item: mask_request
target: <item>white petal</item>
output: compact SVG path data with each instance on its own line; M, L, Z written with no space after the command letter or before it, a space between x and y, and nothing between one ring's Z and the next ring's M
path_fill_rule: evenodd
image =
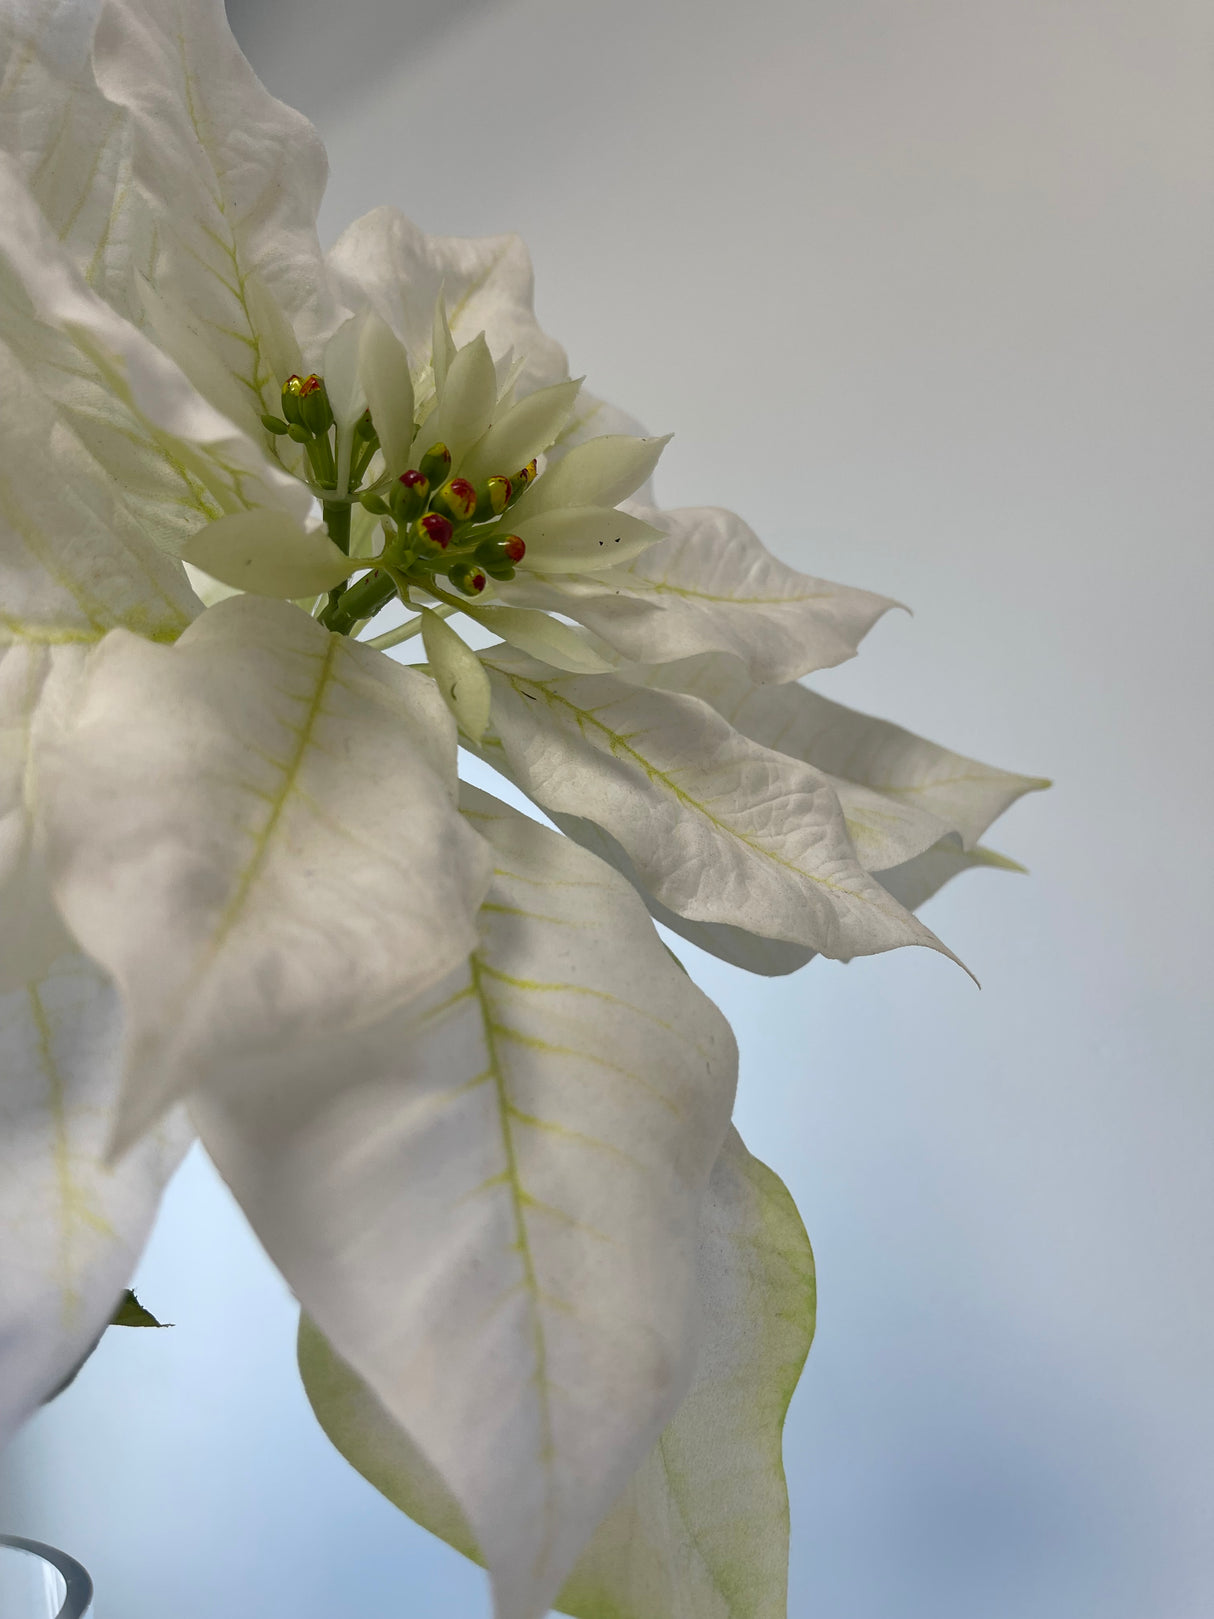
M755 687L730 659L708 658L658 677L709 702L739 730L764 745L803 760L869 794L876 792L889 804L885 814L902 814L907 827L915 816L922 818L925 833L934 821L942 830L897 857L901 861L929 846L946 831L956 831L967 849L1023 794L1048 787L1048 781L1007 772L961 756L889 722L851 710L801 686ZM861 855L869 869L880 869ZM874 802L856 797L857 804Z
M780 1453L783 1418L812 1340L816 1302L813 1257L800 1217L780 1179L751 1155L731 1129L713 1172L698 1232L697 1267L706 1326L695 1378L682 1404L587 1546L555 1603L562 1613L591 1619L785 1619L789 1508ZM300 1323L299 1363L312 1408L337 1449L396 1506L469 1557L481 1561L474 1534L440 1476L350 1367L341 1360L306 1316Z
M359 365L367 400L388 470L396 478L408 468L414 430L414 393L406 351L385 321L373 312L364 325L360 342Z
M144 272L240 381L248 401L241 427L256 434L259 413L278 409L279 384L263 346L256 301L248 296L245 282L253 274L304 337L336 325L315 223L328 170L320 138L306 119L271 96L261 85L230 34L222 0L104 0L94 44L94 71L105 96L126 114L132 129L132 180L155 231L156 256Z
M447 446L456 466L466 449L484 433L492 416L497 397L496 373L491 355L483 334L479 334L457 353L450 364L444 387L436 408L422 423L414 440L411 464L416 466L430 446L440 442Z
M630 496L650 478L669 437L639 438L621 434L597 437L574 447L526 489L511 511L512 521L559 507L614 507Z
M313 502L307 487L268 459L259 442L267 436L259 426L256 439L243 432L196 391L176 364L90 290L67 262L30 197L6 160L0 160L0 338L62 427L89 450L127 506L149 527L152 536L167 547L219 513L257 506L280 508L305 518ZM37 462L44 468L54 445L44 445Z
M322 528L307 529L288 513L264 510L238 513L202 527L188 542L183 553L185 560L233 588L261 595L292 599L330 591L360 565L343 554Z
M359 352L366 316L362 313L343 322L326 344L321 368L334 418L338 428L350 427L363 413L368 405L360 375Z
M769 938L728 923L689 919L666 907L651 894L623 845L593 821L581 817L549 811L551 817L562 831L620 872L639 892L655 920L711 955L760 976L785 976L803 968L817 953L812 947ZM488 748L480 755L501 767Z
M472 966L448 981L425 1016L387 1030L378 1073L359 1056L364 1083L311 1089L287 1080L278 1095L210 1094L194 1109L208 1148L306 1311L445 1478L472 1527L493 1578L497 1619L541 1619L589 1535L677 1406L691 1373L695 1308L694 1245L702 1198L727 1125L737 1055L727 1025L663 949L641 904L623 881L567 840L479 795L470 795L476 824L494 844L498 867Z
M451 330L462 344L483 331L494 357L511 350L524 361L519 386L526 392L566 379L569 368L562 348L540 330L533 311L533 275L526 248L516 235L474 239L427 236L397 210L382 206L349 226L329 254L329 264L341 294L352 308L368 302L403 342L415 365L425 364L432 355L434 308L442 292L449 313Z
M434 302L432 325L432 342L431 359L432 379L436 394L445 388L448 372L456 352L456 344L447 318L445 284L441 284Z
M288 1062L323 1031L342 1032L408 1003L464 958L475 940L475 915L487 878L487 855L454 810L454 727L432 682L373 651L328 633L290 604L241 595L212 607L173 648L159 648L117 631L93 655L76 724L40 763L49 865L59 907L82 946L114 975L126 1008L126 1082L120 1139L131 1140L176 1096L274 1059Z
M693 508L663 512L634 507L635 514L666 532L666 538L596 582L594 591L575 581L572 590L556 579L509 586L510 601L573 616L634 662L660 664L714 651L732 653L758 682L788 682L816 668L831 667L853 656L862 637L893 603L885 598L799 574L774 558L741 519L725 510Z
M0 480L0 830L0 900L6 923L0 948L0 989L15 987L40 974L67 944L48 890L32 817L34 794L32 751L36 732L62 703L88 647L118 624L156 640L174 640L199 609L179 563L157 552L126 503L122 492L78 440L14 358L9 354L5 388L0 391L0 430L7 452Z
M480 741L489 722L491 695L488 677L478 657L451 627L429 609L422 608L422 636L430 671L461 730L474 742Z
M6 65L0 108L0 150L11 155L72 264L103 297L130 313L122 301L131 295L131 266L146 246L146 223L128 183L128 134L124 117L99 91L92 72L91 46L100 0L75 0L71 5L52 5L26 0L0 8L0 58Z
M492 475L511 476L550 446L568 417L581 384L579 380L568 380L529 394L500 415L460 460L460 474L476 483Z
M964 851L955 838L949 838L903 865L881 872L880 881L907 909L916 909L930 898L955 876L966 870L984 867L1020 873L1026 869L1013 860L980 845Z
M103 1162L119 1088L120 1015L116 996L99 972L80 956L66 956L44 978L0 999L0 1354L0 1443L69 1375L102 1332L136 1264L164 1187L191 1135L184 1117L175 1114L113 1167Z
M538 611L507 607L482 607L469 605L465 610L467 615L509 644L558 669L576 673L607 673L618 666L618 659L599 646L586 633Z
M748 740L697 698L635 688L609 676L563 677L513 654L486 659L494 689L494 719L508 775L549 813L584 818L603 828L624 847L641 881L658 902L689 920L723 923L767 939L784 940L842 959L914 943L944 950L934 935L898 905L855 858L835 792L818 771Z
M526 571L577 573L609 568L612 561L627 561L662 539L659 531L627 512L601 507L590 506L547 510L516 521L512 514L503 520L502 529L515 533L525 541L527 552L519 567ZM579 607L553 604L546 599L539 604L581 618Z
M83 647L17 643L0 648L0 913L5 921L0 933L0 995L38 979L72 946L50 892L34 815L35 785L33 763L38 735L47 731L63 708L72 702L86 653Z

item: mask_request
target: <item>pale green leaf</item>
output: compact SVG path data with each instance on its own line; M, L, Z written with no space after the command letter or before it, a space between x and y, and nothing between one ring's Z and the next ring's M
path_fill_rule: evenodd
M128 1288L124 1292L112 1316L109 1325L133 1328L165 1328L168 1324L160 1321L142 1305L133 1290Z
M697 1265L704 1324L695 1377L679 1408L586 1547L554 1605L577 1619L785 1619L789 1518L781 1451L783 1420L812 1340L817 1299L812 1251L794 1203L777 1176L749 1154L731 1129L713 1172L698 1232ZM314 1412L332 1443L377 1489L410 1517L475 1561L483 1559L461 1508L427 1459L305 1315L300 1322L298 1350L301 1375Z
M572 842L480 794L467 793L467 814L494 848L496 869L475 954L421 1007L346 1041L342 1072L308 1058L276 1087L210 1092L193 1106L206 1145L304 1309L441 1474L474 1532L493 1579L497 1619L540 1619L590 1535L671 1416L689 1382L694 1355L695 1239L708 1179L726 1131L737 1057L728 1025L668 956L638 898L623 880Z

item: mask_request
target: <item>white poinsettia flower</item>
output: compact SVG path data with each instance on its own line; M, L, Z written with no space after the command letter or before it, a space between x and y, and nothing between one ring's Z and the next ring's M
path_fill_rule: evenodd
M430 238L392 208L369 213L322 254L315 226L327 165L314 129L263 89L231 38L221 0L0 0L0 586L0 1047L0 1439L68 1376L104 1329L184 1146L198 1133L307 1312L301 1363L321 1422L389 1496L487 1564L499 1619L537 1619L559 1597L571 1613L778 1615L787 1535L778 1428L812 1331L812 1260L783 1188L727 1133L737 1064L730 1030L660 942L654 918L741 967L767 973L936 939L911 912L959 869L1007 862L976 841L1032 780L989 769L811 693L798 680L848 657L891 602L785 568L732 513L656 508L650 482L665 442L585 392L533 315L531 266L517 238ZM476 750L548 812L556 833L458 785L457 745ZM416 636L427 661L409 668L386 654Z

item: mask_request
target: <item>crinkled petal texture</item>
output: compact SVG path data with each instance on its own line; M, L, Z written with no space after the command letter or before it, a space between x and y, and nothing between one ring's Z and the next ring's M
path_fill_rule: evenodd
M105 99L92 74L91 47L101 0L74 0L67 4L41 0L8 0L0 12L0 150L11 155L72 264L98 293L128 314L123 302L133 293L131 265L145 261L148 248L146 219L130 183L130 128L121 111Z
M485 754L576 838L587 821L602 829L628 856L628 874L669 913L692 922L715 924L844 959L913 943L945 948L858 863L833 786L812 767L750 741L697 697L640 688L611 676L565 677L516 653L494 653L487 661L494 693L493 721L498 739Z
M154 255L140 268L157 292L144 311L160 342L212 401L242 427L260 438L260 412L277 409L280 384L300 364L293 326L313 350L331 332L338 318L318 242L315 220L328 174L321 140L307 119L270 96L242 55L229 29L222 0L104 0L92 52L97 83L130 125L132 179L151 228Z
M534 316L534 275L526 248L517 236L467 238L428 236L395 208L380 207L348 226L331 250L327 261L338 292L351 307L370 306L404 344L415 369L432 362L434 329L431 316L441 293L453 338L465 346L482 331L495 360L511 355L522 366L516 379L520 394L562 382L568 375L567 359L561 346L544 334Z
M32 812L32 761L35 739L66 706L87 649L119 625L155 641L173 641L200 610L180 563L160 552L147 534L141 503L120 478L98 461L85 420L92 405L76 410L73 391L84 363L68 338L35 318L25 289L0 241L0 352L7 384L0 392L0 433L6 452L0 474L0 899L6 923L0 943L0 993L38 978L68 943L48 892ZM25 240L19 241L19 269L39 278L43 295L51 297L56 277L71 283L28 196L0 171L0 190L15 206L0 219L0 237L29 223L49 256L40 261Z
M816 766L850 789L879 795L890 832L888 844L881 844L859 824L854 835L858 852L870 870L880 870L912 857L946 834L953 832L967 851L1021 795L1048 786L1046 780L1011 773L959 755L887 721L859 713L796 684L768 687L755 684L730 659L709 657L673 671L652 671L657 679L706 700L737 729L761 744ZM898 815L923 818L921 831L914 830L914 820L896 821Z
M37 981L0 998L0 1045L4 1080L0 1095L0 1443L72 1373L103 1331L138 1259L164 1186L191 1137L188 1122L180 1111L168 1117L115 1166L103 1162L120 1082L120 1010L116 994L99 971L79 955L69 954Z
M90 458L92 478L161 548L179 553L187 537L212 518L253 507L271 507L305 518L314 506L309 489L264 453L264 430L247 434L200 394L173 360L93 292L69 262L8 158L0 156L0 356L5 362L7 412L35 410L43 427L32 460L27 474L50 486L60 480L63 465Z
M471 1527L492 1576L498 1619L541 1619L590 1535L675 1410L690 1381L695 1349L695 1241L705 1190L727 1128L736 1074L736 1049L726 1022L664 950L639 899L622 879L576 845L480 794L468 792L467 812L494 849L496 867L476 952L421 1008L347 1042L352 1079L335 1085L327 1062L303 1064L277 1087L209 1092L192 1104L204 1142L308 1314L443 1478Z
M771 555L750 528L734 513L706 507L662 512L630 505L629 511L666 535L627 563L586 579L551 576L514 582L503 590L503 598L519 605L541 607L575 618L630 660L644 664L664 664L710 652L730 653L756 682L788 682L814 669L833 666L853 656L863 636L894 603L868 592L822 581L796 572Z
M124 1001L126 1086L118 1140L129 1143L179 1094L259 1067L291 1063L321 1032L350 1030L415 999L464 959L475 942L475 916L488 879L489 853L455 808L455 729L432 681L328 631L290 604L241 595L207 610L173 647L159 647L118 630L92 654L72 723L40 752L37 765L51 879L58 904L77 940L115 977Z
M979 867L1017 871L1024 869L975 841L1023 794L1049 786L1047 781L1005 771L956 754L887 721L859 713L796 684L757 685L733 657L705 655L678 665L623 671L628 677L699 697L723 715L737 731L768 748L819 769L837 795L858 861L908 910L915 910L956 874ZM713 925L685 923L652 905L653 913L701 947L748 970L770 975L794 971L809 959L810 952ZM580 840L626 871L627 855L583 827Z
M817 1302L811 1247L792 1199L778 1177L749 1154L732 1128L714 1168L698 1232L697 1274L705 1324L695 1375L687 1396L588 1544L555 1604L576 1619L785 1619L789 1518L781 1451L784 1417L812 1340ZM332 1442L371 1483L411 1517L473 1559L482 1560L474 1534L443 1481L356 1374L337 1356L312 1322L303 1317L299 1337L299 1365L313 1409Z

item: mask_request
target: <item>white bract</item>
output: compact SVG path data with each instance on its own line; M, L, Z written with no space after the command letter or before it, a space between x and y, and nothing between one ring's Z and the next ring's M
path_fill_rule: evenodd
M401 1507L487 1565L498 1619L538 1619L554 1601L584 1619L780 1619L788 1536L779 1429L814 1327L813 1260L788 1194L729 1131L737 1057L728 1027L660 941L655 919L737 965L768 974L936 939L911 912L966 865L1013 865L976 841L1032 780L986 768L825 699L796 682L851 655L890 602L789 570L731 513L655 508L649 483L665 442L589 396L533 317L529 260L517 239L429 238L391 208L368 214L323 255L315 232L326 162L314 130L262 88L232 41L219 0L0 0L0 907L0 1439L71 1375L109 1321L182 1150L198 1134L304 1308L300 1361L316 1412L339 1448ZM460 744L494 765L557 823L554 832L457 782ZM426 662L404 667L387 650L411 642Z

